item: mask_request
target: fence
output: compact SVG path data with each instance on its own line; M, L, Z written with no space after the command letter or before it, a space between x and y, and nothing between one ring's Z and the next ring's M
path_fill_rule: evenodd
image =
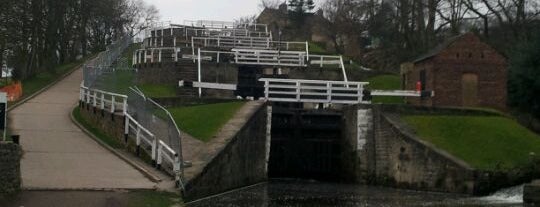
M118 59L121 55L124 50L131 44L132 40L131 36L127 35L116 41L108 46L106 51L100 53L97 58L93 59L83 66L83 83L85 87L92 88L101 88L105 86L99 85L99 81L105 79L107 75L109 75L119 69L112 66Z
M156 157L155 161L167 171L182 178L183 176L183 169L180 167L183 162L182 154L181 135L175 121L170 113L163 107L151 99L145 96L141 91L136 88L130 88L128 95L128 101L127 116L131 117L131 121L133 121L147 130L153 133L154 137L156 138L155 145L152 145L151 152Z
M126 115L127 105L127 97L128 96L109 92L96 89L90 89L81 84L80 91L80 100L84 102L102 110L106 110L112 113L121 112Z
M157 165L175 176L182 188L182 184L183 176L180 132L168 111L152 100L145 97L143 93L129 87L134 85L136 71L125 58L121 58L121 55L131 43L131 37L125 36L108 47L106 51L99 54L97 58L87 63L83 68L83 81L80 87L80 100L87 104L112 113L121 113L125 115L125 130L126 138L133 138L137 146L138 153L143 149Z
M264 82L266 100L280 102L297 102L320 103L335 103L348 104L369 103L369 101L364 101L364 87L370 83L364 82L329 81L313 80L279 79L263 78L258 80Z

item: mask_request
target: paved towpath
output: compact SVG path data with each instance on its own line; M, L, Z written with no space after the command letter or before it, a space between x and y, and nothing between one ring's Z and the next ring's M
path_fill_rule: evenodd
M20 134L21 144L24 152L21 164L23 188L32 189L95 190L104 189L152 189L156 185L137 170L114 155L85 134L75 125L71 121L69 115L77 102L79 95L79 88L82 78L82 70L79 69L46 91L20 106L10 112L10 126L14 134Z

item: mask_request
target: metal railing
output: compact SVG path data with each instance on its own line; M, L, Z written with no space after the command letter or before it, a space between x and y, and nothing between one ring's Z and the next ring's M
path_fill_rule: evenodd
M91 105L102 110L108 110L110 113L121 112L126 115L127 109L127 96L125 95L113 93L96 89L90 89L86 87L81 82L80 91L80 100L87 104Z
M156 162L161 166L164 160L168 167L163 168L178 177L181 185L183 177L183 169L180 165L183 163L181 137L181 132L171 114L163 107L150 98L146 97L141 91L136 88L130 88L128 95L128 107L127 114L140 125L155 135L157 146L155 153L157 158ZM176 162L169 163L172 159ZM162 147L160 151L160 146Z
M306 52L292 51L263 50L242 49L232 49L235 55L235 63L239 64L254 65L290 66L293 67L305 67L307 66L306 62L307 54Z
M156 139L155 135L143 126L138 122L130 115L127 112L125 115L125 129L124 133L127 137L125 138L134 137L137 149L137 154L139 154L141 149L145 150L151 157L152 161L156 162L157 148L157 143L158 139Z
M308 42L284 42L274 41L269 37L256 37L234 36L217 36L215 37L192 37L192 48L195 48L196 46L209 47L228 48L230 49L234 48L243 49L272 49L304 51L309 54L309 49Z
M269 101L284 102L324 103L356 104L363 103L369 103L369 101L363 101L363 94L364 88L370 83L366 82L357 82L335 81L313 80L287 79L281 79L263 78L258 80L264 82L265 94L265 99Z

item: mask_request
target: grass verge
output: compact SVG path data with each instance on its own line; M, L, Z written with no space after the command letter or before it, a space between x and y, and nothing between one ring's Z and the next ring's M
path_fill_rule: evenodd
M84 58L75 62L65 64L57 66L54 70L54 73L48 71L39 73L32 77L22 81L23 87L23 97L26 97L37 92L39 90L65 75L73 70L79 65L83 63L87 60L93 56Z
M158 98L165 97L175 97L176 95L176 86L174 85L153 84L141 84L143 85L138 85L139 89L143 91L146 96L151 97Z
M122 147L124 146L115 139L114 138L107 135L103 132L97 128L95 127L87 120L81 115L80 109L79 107L75 107L72 112L73 115L76 121L78 122L85 128L93 134L98 138L113 148L118 149L124 148Z
M395 75L379 75L365 81L369 82L368 88L374 90L400 90L401 88L401 80L399 76ZM404 103L404 101L402 97L373 97L372 102L373 103L395 104L399 104Z
M129 193L128 207L162 207L179 206L183 206L183 202L179 195L172 193L152 191L138 191Z
M478 169L490 170L497 169L509 169L527 164L532 159L531 154L540 155L540 136L530 131L509 118L494 116L462 116L440 115L430 115L420 116L414 115L401 118L407 123L412 126L420 137L425 140L463 160Z
M181 129L189 134L202 141L206 142L210 140L227 121L231 119L234 115L246 102L229 102L227 103L222 103L193 106L167 108Z

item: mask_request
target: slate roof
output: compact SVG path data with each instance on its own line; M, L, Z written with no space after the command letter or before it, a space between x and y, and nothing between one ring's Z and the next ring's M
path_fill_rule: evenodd
M466 34L462 34L455 36L451 37L447 39L443 42L431 50L424 54L420 56L412 62L415 63L417 63L431 58L435 56L445 49L465 35L467 34L466 32Z

